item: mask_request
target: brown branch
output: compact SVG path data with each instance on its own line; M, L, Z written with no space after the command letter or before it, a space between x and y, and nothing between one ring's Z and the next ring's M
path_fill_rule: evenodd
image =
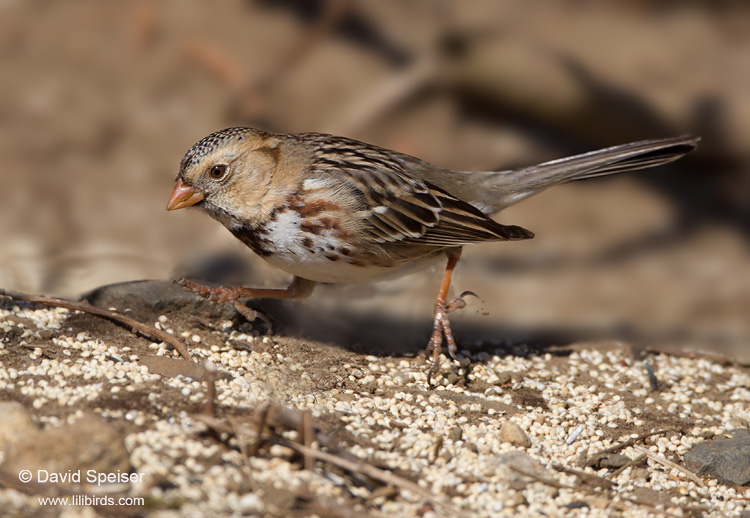
M278 56L274 61L271 68L246 86L246 94L251 95L259 91L270 90L290 71L316 48L321 40L333 30L353 6L352 0L330 0L325 2L323 14L304 30L287 51Z
M576 487L563 484L545 477L542 477L509 464L507 467L519 474L546 485L559 489L564 489L573 492L579 491L600 497L604 497L611 503L616 503L613 496L622 501L649 508L654 512L662 514L669 517L675 517L677 516L664 510L660 510L650 503L643 501L639 499L616 494L612 495L610 490L601 491L588 487Z
M398 476L388 471L380 469L362 460L350 461L339 456L289 441L280 437L277 442L296 451L301 454L313 457L354 473L358 473L385 484L391 485L416 494L424 498L434 505L442 508L449 512L451 516L465 518L469 518L469 514L454 506L446 499L430 491L407 479Z
M552 467L556 470L568 474L574 475L584 484L594 487L609 489L613 488L615 485L612 481L594 474L587 473L559 465L553 464Z
M46 306L59 307L87 313L114 321L130 328L132 332L140 334L148 338L164 342L173 346L184 359L193 362L192 357L181 339L156 328L113 311L102 309L85 302L77 302L42 296L36 296L0 289L0 296L8 297L14 300L19 300Z
M215 365L209 359L204 366L206 370L205 380L207 385L206 400L203 413L211 417L216 417L216 389L215 385L216 371Z
M652 460L670 469L674 469L681 473L690 480L697 484L700 488L705 486L701 479L691 471L687 469L644 447L639 445L634 445L633 448L639 453L645 455Z
M664 434L674 430L660 430L658 431L645 433L613 446L600 451L594 454L586 461L585 465L590 466L600 457L607 454L614 453L633 445L651 436Z
M312 445L314 432L312 422L312 415L311 410L307 409L302 412L302 418L299 431L300 441L306 448L310 448ZM314 460L312 456L305 454L304 457L304 466L307 471L312 471L314 466Z
M332 464L340 468L394 487L412 492L426 499L432 504L442 508L449 512L450 517L469 518L470 515L455 507L446 499L437 495L413 482L367 463L346 450L342 450L329 436L315 429L311 422L306 422L305 413L271 403L262 406L257 410L253 419L248 423L242 423L237 420L231 420L231 425L225 420L201 414L194 415L194 418L219 432L234 434L244 455L248 457L256 455L261 444L267 441L287 447L303 457L306 463L315 459ZM296 429L302 431L306 429L318 444L334 450L337 454L325 452L307 445L289 441L277 433L278 428L290 430ZM243 446L245 442L249 443L247 447Z
M646 455L640 455L631 460L610 474L610 478L614 480L620 474L628 468L643 463L646 458Z

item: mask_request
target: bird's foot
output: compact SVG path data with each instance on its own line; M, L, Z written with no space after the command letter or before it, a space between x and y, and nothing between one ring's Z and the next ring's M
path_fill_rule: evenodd
M267 325L268 333L272 333L272 325L268 317L263 314L248 307L239 300L249 289L240 286L226 287L212 287L196 283L184 278L175 281L175 282L192 293L215 303L229 303L246 319L250 322L260 319Z
M239 299L238 287L212 287L196 283L184 278L179 279L174 282L196 295L216 303L233 303Z
M447 314L453 311L464 308L466 304L464 297L471 295L477 298L476 294L470 291L466 291L451 303L447 304L439 300L435 302L433 327L433 331L427 349L432 355L432 363L427 374L427 382L430 386L432 377L439 372L440 355L444 338L448 348L448 352L451 358L460 364L464 364L457 356L457 347L452 332Z

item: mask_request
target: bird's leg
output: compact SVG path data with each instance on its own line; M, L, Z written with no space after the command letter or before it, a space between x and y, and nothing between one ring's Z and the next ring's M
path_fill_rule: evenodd
M466 307L463 297L470 294L475 295L471 292L466 292L450 304L446 304L447 295L449 289L453 271L460 257L461 250L451 250L447 252L448 260L441 285L437 296L434 308L433 333L427 347L432 354L432 363L427 376L428 386L431 382L431 377L439 371L439 359L444 336L448 347L448 352L452 359L459 361L456 355L457 348L447 316L449 312Z
M289 299L300 299L308 297L312 292L316 282L298 277L295 277L291 284L286 289L275 289L251 288L242 286L218 287L213 287L202 285L186 279L180 279L175 282L194 294L217 303L231 303L239 313L243 315L247 320L252 321L259 317L266 322L270 330L270 323L265 316L247 307L238 299L245 298L266 298Z

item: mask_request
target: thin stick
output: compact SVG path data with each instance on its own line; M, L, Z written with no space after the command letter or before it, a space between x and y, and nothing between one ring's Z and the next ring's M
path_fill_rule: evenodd
M576 476L582 483L595 487L610 489L616 485L612 481L594 474L587 473L559 465L553 464L552 466L555 470Z
M238 426L236 420L230 420L228 422L237 440L237 444L241 452L243 461L242 466L244 472L253 492L254 493L258 494L260 487L254 476L250 462L250 454L248 442L243 435L242 427Z
M247 456L256 456L258 453L263 442L263 433L267 425L268 420L275 412L276 405L268 404L263 406L255 413L254 417L256 421L256 425L254 441L250 445L247 452Z
M60 307L91 314L117 322L129 327L133 333L138 333L149 338L165 342L173 346L184 359L193 362L192 357L181 339L156 328L120 314L116 312L96 307L86 302L74 302L50 297L29 295L0 289L0 296L5 296L15 300L20 300L36 304L47 306Z
M646 457L645 455L640 455L631 460L619 468L609 475L611 479L614 479L622 472L629 467L635 466L643 462Z
M585 493L607 498L611 504L617 503L612 497L610 490L599 491L595 489L584 487L575 487L566 485L534 474L509 464L508 468L522 475L534 480L558 489L565 489L574 492L581 491ZM673 514L662 510L657 510L654 505L635 498L627 497L620 495L614 495L620 500L649 508L653 511L671 517L677 517Z
M449 512L451 516L466 518L471 516L453 505L445 499L411 481L384 470L378 468L361 460L355 462L347 460L335 455L279 438L278 442L304 455L309 455L323 461L352 472L361 474L383 483L392 485L419 495L426 499L431 503L444 509Z
M591 465L591 463L599 457L610 453L614 453L633 445L651 436L664 434L673 430L660 430L655 432L648 432L600 451L594 454L587 460L586 465Z
M312 422L312 415L311 410L307 409L302 412L302 419L300 425L300 436L301 442L305 447L310 448L312 444L314 432ZM307 471L312 471L314 466L314 458L306 453L304 456L304 466Z
M640 445L634 445L633 448L638 452L648 457L652 460L668 468L677 470L684 475L690 480L696 483L700 487L706 487L702 481L697 475L683 467L663 457Z
M572 491L576 491L580 490L587 491L586 488L579 488L560 483L554 480L539 476L533 473L526 471L511 464L506 465L510 470L514 471L519 474L525 476L534 480L558 489L564 489ZM592 490L588 490L590 492Z
M216 390L215 385L216 369L214 363L209 360L205 364L206 373L205 380L207 385L206 398L206 402L203 411L203 413L211 417L216 417Z

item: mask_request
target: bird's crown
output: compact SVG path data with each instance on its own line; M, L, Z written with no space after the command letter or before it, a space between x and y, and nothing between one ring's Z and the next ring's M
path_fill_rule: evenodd
M236 143L252 137L262 137L267 133L248 127L231 127L213 133L205 137L193 145L184 156L181 162L180 169L184 170L196 163L203 157L212 153L218 149L229 144Z

